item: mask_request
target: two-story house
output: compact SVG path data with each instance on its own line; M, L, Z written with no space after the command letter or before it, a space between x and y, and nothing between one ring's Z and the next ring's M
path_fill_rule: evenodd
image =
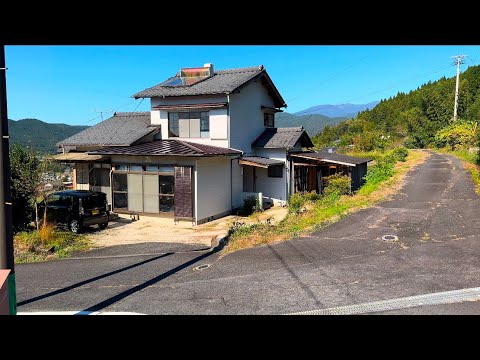
M120 212L161 214L179 219L191 219L197 224L229 214L235 209L242 206L244 197L253 194L274 205L285 204L290 194L299 191L321 190L321 176L332 173L332 164L355 177L366 171L366 161L356 165L350 156L330 163L325 158L345 155L315 153L304 149L314 147L304 128L275 128L275 116L286 104L263 66L215 71L212 64L205 64L202 68L183 68L174 76L159 84L134 94L135 98L151 99L151 112L120 113L59 143L62 154L57 155L57 160L75 163L74 185L76 189L91 189L106 192L113 211Z

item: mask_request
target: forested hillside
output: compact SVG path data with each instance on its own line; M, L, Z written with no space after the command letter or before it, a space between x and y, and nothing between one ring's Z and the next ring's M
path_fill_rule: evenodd
M22 119L17 121L9 120L9 127L10 143L13 144L17 143L23 146L29 146L43 153L56 153L56 143L69 137L87 128L89 126L74 126L63 124L47 123L37 119Z
M330 144L335 140L340 139L340 146L354 145L355 149L368 151L376 148L403 144L409 147L423 148L429 146L438 145L442 138L442 130L449 129L461 134L464 131L477 131L477 124L480 120L480 66L471 66L460 76L458 118L456 125L452 124L455 92L455 77L447 78L443 77L437 81L427 83L407 94L399 93L394 97L383 100L373 109L359 113L356 119L347 120L334 126L327 126L321 133L314 137L314 142L319 146Z
M303 126L309 135L312 136L318 133L323 130L326 125L334 125L346 119L346 117L338 117L332 118L322 115L318 114L304 115L296 115L289 113L277 113L275 116L275 127L296 127Z

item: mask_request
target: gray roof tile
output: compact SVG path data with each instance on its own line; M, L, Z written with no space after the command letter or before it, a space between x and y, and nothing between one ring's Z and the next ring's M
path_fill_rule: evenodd
M231 92L249 80L261 73L263 68L259 67L252 67L248 68L243 68L227 70L215 71L214 76L213 76L190 86L179 86L175 87L163 85L174 79L180 78L178 74L153 87L148 88L133 95L134 98L165 96L183 96L194 95L219 94Z
M152 87L148 88L133 95L134 98L146 98L166 96L166 97L185 96L208 95L231 93L257 76L263 76L265 83L272 91L272 95L275 101L275 107L282 107L286 106L285 102L278 91L262 65L257 67L241 68L225 70L215 71L213 76L194 84L186 86L166 86L164 85L172 80L181 78L178 74Z
M131 146L117 146L104 148L88 152L88 154L109 155L137 155L160 156L207 156L230 155L239 155L243 152L233 149L220 147L194 143L173 139L166 140L157 140Z
M302 147L312 147L314 146L311 140L305 130L301 127L289 127L287 128L266 128L258 138L252 143L252 147L269 148L293 148L300 139Z
M149 127L150 123L150 112L116 112L114 116L84 130L58 143L57 146L61 145L68 146L107 146L130 145L141 138L156 130L156 128Z

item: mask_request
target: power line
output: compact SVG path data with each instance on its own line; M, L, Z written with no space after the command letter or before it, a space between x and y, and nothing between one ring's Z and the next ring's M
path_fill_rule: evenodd
M121 128L123 126L119 126L113 133L111 137L100 146L100 148L104 146L110 142L118 132ZM132 114L138 109L138 108L142 103L145 98L142 98L141 101L140 101L132 112L129 113ZM125 121L124 123L126 123Z
M343 101L343 103L347 103L356 100L372 95L390 90L400 85L402 85L416 80L424 77L429 76L447 69L452 65L446 65L448 66L443 66L434 71L428 73L415 76L406 80L402 82L396 83L389 87L374 91L363 95L348 99ZM322 110L329 107L331 105L326 105L321 107L313 109L309 111L302 111L302 115L313 113L319 110Z
M361 58L357 61L341 71L340 71L336 73L332 76L318 83L316 83L315 88L312 88L304 93L304 94L309 92L313 90L320 85L322 85L331 80L335 78L339 75L349 70L354 67L359 63L370 56L371 56L371 53ZM301 96L301 94L300 94L295 97L288 100L287 101L287 102L291 102Z

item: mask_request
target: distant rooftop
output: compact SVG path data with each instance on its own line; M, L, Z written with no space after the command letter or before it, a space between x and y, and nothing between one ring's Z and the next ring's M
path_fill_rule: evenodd
M57 147L61 145L70 147L73 146L109 146L130 145L141 138L157 130L156 128L149 127L151 114L150 112L116 112L112 117L101 122L57 143Z

